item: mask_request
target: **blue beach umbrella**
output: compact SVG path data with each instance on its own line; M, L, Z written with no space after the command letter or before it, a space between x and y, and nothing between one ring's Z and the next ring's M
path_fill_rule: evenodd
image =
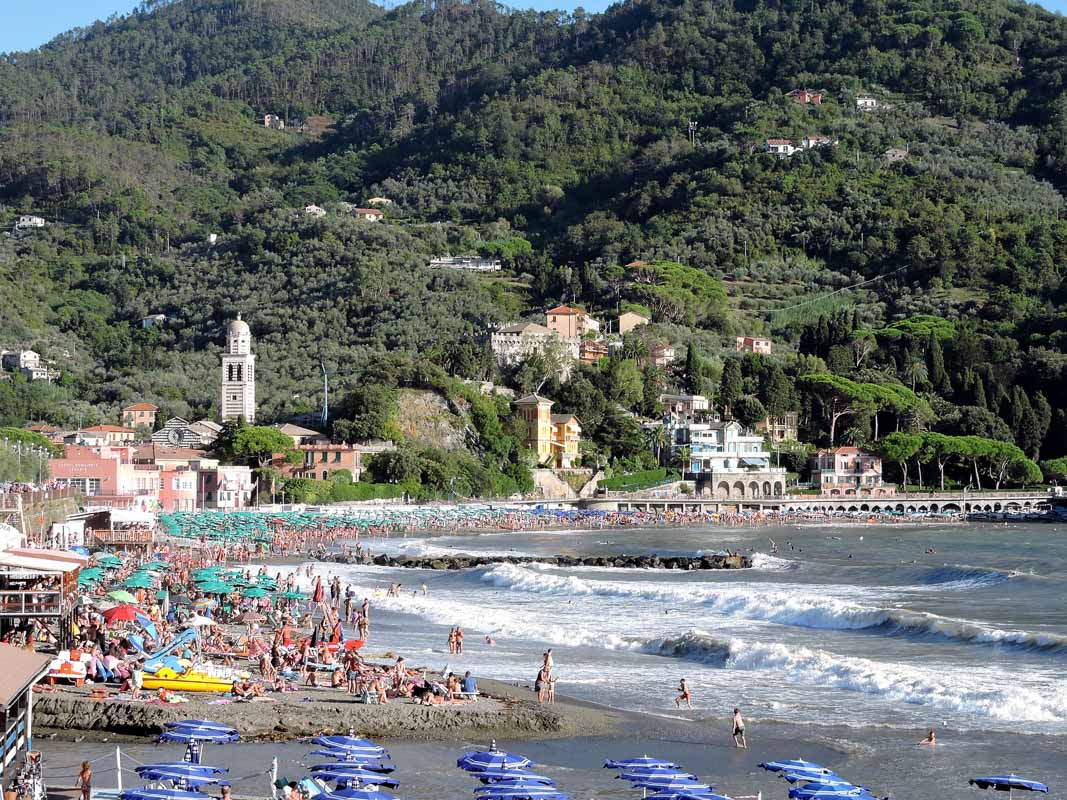
M139 773L142 779L155 782L162 781L168 781L180 786L178 788L194 790L204 786L214 785L229 786L229 782L217 776L204 773L196 774L184 774L167 770L159 770Z
M692 778L646 777L645 778L631 779L631 784L635 787L649 789L654 791L669 790L689 791L695 789L708 791L711 787Z
M621 772L615 778L633 781L654 778L664 779L668 778L696 780L696 776L676 769L666 769L639 768Z
M825 784L831 784L835 783L845 785L851 785L851 783L832 772L824 772L816 774L810 773L804 773L782 772L781 775L786 781L792 784L800 782L808 782L815 781Z
M829 773L830 770L816 763L806 761L802 759L797 759L793 760L785 760L765 762L757 765L764 769L773 772L786 772L794 774L810 774Z
M337 769L311 769L312 776L319 779L335 781L342 784L347 783L357 783L376 786L386 786L392 788L396 788L400 785L398 780L370 770L358 769L343 770Z
M337 764L346 764L360 767L364 769L380 773L390 773L396 771L396 765L381 758L375 757L363 757L351 754L328 750L315 750L310 754L327 757L333 757L337 759Z
M494 794L504 790L522 788L551 789L555 787L555 782L533 781L519 778L521 779L513 779L501 780L491 784L481 786L475 789L476 796L481 797Z
M673 762L651 757L644 756L635 758L616 760L606 760L603 768L626 770L631 768L654 767L659 767L671 769L678 769L679 765Z
M982 789L991 789L999 791L1007 791L1010 799L1015 790L1049 793L1049 787L1045 784L1010 774L1008 775L998 775L974 778L969 780L969 784Z
M141 787L122 791L119 795L120 800L205 800L206 796L199 792L175 789L156 789L148 787Z
M461 769L471 772L478 772L489 769L505 769L522 768L533 766L534 762L521 755L499 751L494 748L487 751L475 751L469 752L457 760L457 766Z
M205 775L216 774L223 774L227 772L226 768L221 768L208 765L190 763L184 762L165 762L146 764L136 767L135 770L139 775L145 771L168 770L183 770L192 775L205 774Z
M346 787L322 795L323 800L332 800L335 798L338 800L398 800L398 798L394 795L371 788L355 787Z
M716 794L710 791L693 792L679 791L665 791L647 795L644 800L730 800L732 799L724 795Z
M532 783L539 783L547 785L556 785L551 778L527 770L519 769L509 770L500 769L496 770L486 770L472 774L484 784L491 784L521 780Z
M552 787L544 786L531 786L527 787L512 787L502 788L490 793L479 795L480 800L567 800L569 796Z
M164 723L164 727L168 729L192 727L199 728L208 728L237 734L237 730L231 726L207 720L195 719L186 719L177 721Z
M839 783L827 784L813 782L800 787L796 787L789 790L788 796L796 800L839 800L843 798L868 798L873 797L866 789L849 784L843 785Z
M195 741L200 742L226 743L236 741L240 738L237 732L227 732L212 728L182 727L176 727L164 731L160 736L160 742L168 742L187 743Z

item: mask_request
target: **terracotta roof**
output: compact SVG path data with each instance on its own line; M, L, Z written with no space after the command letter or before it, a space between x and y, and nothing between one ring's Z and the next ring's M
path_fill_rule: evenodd
M639 260L634 260L625 265L627 267L637 267L644 266L646 262Z
M563 413L559 414L551 414L551 421L554 423L566 423L573 419L573 420L577 421L576 415L569 413Z
M136 434L135 430L127 427L105 424L104 425L100 425L88 427L82 429L82 433L123 433Z
M793 143L791 139L767 138L767 145L790 145Z
M30 686L42 677L48 670L52 657L47 655L31 652L6 644L0 644L0 661L5 667L0 673L0 706L6 708Z
M151 403L141 402L128 406L123 409L125 411L136 410L157 411L160 409Z
M355 208L353 212L362 215L367 215L384 216L384 213L380 209L364 208Z
M544 312L549 315L586 315L586 312L578 308L562 305Z
M276 426L278 431L291 436L299 436L303 437L312 436L324 436L320 432L299 426L291 423L287 423Z

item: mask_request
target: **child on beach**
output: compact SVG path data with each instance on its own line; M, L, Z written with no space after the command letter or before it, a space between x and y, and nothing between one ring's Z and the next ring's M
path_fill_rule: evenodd
M733 739L736 747L740 748L747 749L747 741L745 735L745 723L739 708L735 708L733 714Z

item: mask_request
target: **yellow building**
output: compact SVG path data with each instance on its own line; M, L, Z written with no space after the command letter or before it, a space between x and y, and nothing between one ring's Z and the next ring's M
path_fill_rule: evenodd
M581 439L581 426L577 418L572 414L551 414L553 401L535 394L531 394L514 401L517 412L526 423L527 432L522 445L535 453L538 465L561 469L573 468L579 459L579 447Z

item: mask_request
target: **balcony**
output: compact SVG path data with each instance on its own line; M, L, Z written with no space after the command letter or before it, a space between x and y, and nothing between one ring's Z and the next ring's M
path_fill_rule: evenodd
M14 616L57 615L61 613L63 605L63 593L57 590L45 591L0 590L0 616Z

